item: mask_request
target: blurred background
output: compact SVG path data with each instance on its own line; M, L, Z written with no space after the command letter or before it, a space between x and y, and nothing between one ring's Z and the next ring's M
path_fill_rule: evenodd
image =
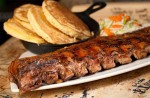
M13 12L15 8L21 5L26 3L30 3L34 4L41 5L41 4L43 0L0 0L0 45L4 43L4 42L10 38L10 36L6 34L6 33L3 29L3 25L4 21L7 21L7 19L12 17L13 16ZM114 2L139 2L150 1L150 0L55 0L61 3L67 7L71 9L74 5L87 4L92 3L98 1Z

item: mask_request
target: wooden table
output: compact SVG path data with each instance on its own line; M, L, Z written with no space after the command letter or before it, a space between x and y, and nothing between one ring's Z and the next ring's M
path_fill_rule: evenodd
M19 57L22 53L26 51L26 50L22 45L19 40L15 38L10 38L7 42L0 46L0 98L150 98L150 92L149 87L150 89L150 66L149 66L142 68L126 73L108 78L95 81L87 83L77 85L54 89L40 91L30 92L21 96L17 93L15 93L11 92L8 77L7 69L11 61L14 60ZM103 9L104 13L101 12L103 11L97 12L91 16L96 18L94 19L98 19L100 17L105 16L104 14L108 15L109 14L106 12L110 12L118 6L123 10L125 10L125 5L123 6L117 3L118 4L110 4L110 2L107 8ZM150 9L149 6L145 6L150 4L150 3L146 3L144 4L138 4L134 4L136 7L133 7L133 4L131 4L133 9L133 10L129 8L129 10L136 11L136 8L137 7L140 10L148 11L147 16L148 18L150 13L149 14ZM73 8L73 11L82 10L86 9L88 5L84 5L82 6L77 6ZM110 14L115 14L113 13L108 13Z

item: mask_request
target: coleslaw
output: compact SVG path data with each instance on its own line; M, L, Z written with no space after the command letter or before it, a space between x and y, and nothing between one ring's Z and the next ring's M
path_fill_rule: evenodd
M123 13L122 14L114 15L116 16L111 16L100 21L99 20L100 30L101 28L100 36L113 36L119 34L123 34L128 32L131 31L138 29L140 26L139 22L137 20L133 19L130 19L132 18L128 15Z

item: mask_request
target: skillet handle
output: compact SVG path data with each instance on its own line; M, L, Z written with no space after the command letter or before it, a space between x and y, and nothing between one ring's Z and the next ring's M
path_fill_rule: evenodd
M92 14L94 12L98 11L100 9L104 8L106 5L106 3L101 1L97 2L96 2L89 7L89 8L84 11L87 15Z

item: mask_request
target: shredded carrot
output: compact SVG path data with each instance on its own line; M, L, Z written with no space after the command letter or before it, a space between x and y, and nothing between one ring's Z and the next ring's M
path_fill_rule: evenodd
M122 28L123 26L124 25L114 24L116 25L112 25L112 28Z
M109 19L115 22L117 22L121 21L124 15L123 13L115 16L110 16Z
M125 16L126 21L129 21L130 20L130 16Z
M103 29L105 33L109 36L114 36L114 34L109 28L105 28Z

